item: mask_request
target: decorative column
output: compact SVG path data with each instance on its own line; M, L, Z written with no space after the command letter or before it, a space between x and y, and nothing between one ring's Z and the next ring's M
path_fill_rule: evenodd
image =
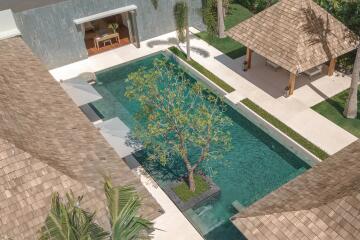
M246 70L249 70L251 67L252 57L252 53L253 51L249 48L247 48L246 57L247 64L246 65Z
M290 73L289 84L288 82L289 92L289 96L293 94L295 87L296 78L296 74L292 73Z
M129 10L129 15L131 20L132 32L134 40L134 45L138 48L140 48L140 43L138 31L136 16L137 15L136 10L131 10L130 12Z
M336 58L332 58L329 65L328 70L328 76L332 76L335 70L336 62Z
M133 32L132 25L129 12L126 12L126 20L129 33L129 40L133 45L134 43L134 37Z

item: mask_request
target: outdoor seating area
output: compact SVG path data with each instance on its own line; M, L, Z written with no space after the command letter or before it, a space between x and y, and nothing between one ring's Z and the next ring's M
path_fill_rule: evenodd
M130 42L129 30L126 24L127 17L123 14L119 14L114 16L113 16L89 22L83 23L84 32L85 38L84 36L85 43L89 56L129 44Z
M310 78L322 72L320 65L328 64L328 75L331 76L334 74L336 63L338 57L355 49L357 45L355 39L356 35L343 24L314 2L301 0L303 1L282 1L244 21L227 31L227 35L247 47L246 59L244 59L246 69L250 71L252 59L252 54L255 52L267 59L267 63L271 66L275 68L279 66L289 72L288 83L288 96L293 95L297 79L302 72Z

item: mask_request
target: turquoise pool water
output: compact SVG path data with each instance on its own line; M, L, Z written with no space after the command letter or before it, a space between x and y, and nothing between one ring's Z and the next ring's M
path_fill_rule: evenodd
M224 154L224 161L217 161L205 162L201 167L221 189L220 197L212 200L194 209L190 209L185 214L193 224L204 236L208 240L216 240L223 239L228 240L245 239L228 219L237 212L231 204L236 200L246 207L308 169L308 165L232 108L227 106L226 115L232 119L234 125L229 128L232 139L232 150ZM140 67L152 68L153 59L165 57L161 53L127 64L108 69L97 73L98 83L93 86L104 98L93 103L94 107L104 116L105 120L118 116L130 129L134 127L136 122L134 115L139 109L138 103L129 100L124 96L125 88L125 81L129 73L135 71ZM145 159L145 152L136 153L137 158L147 170L158 182L161 187L168 182L179 178L183 170L181 163L174 161L168 166L162 166L148 163Z

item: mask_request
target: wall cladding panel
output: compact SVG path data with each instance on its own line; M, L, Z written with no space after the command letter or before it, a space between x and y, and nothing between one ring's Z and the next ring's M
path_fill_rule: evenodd
M51 5L16 13L15 18L24 40L49 69L57 67L86 58L87 53L83 39L83 35L79 28L77 28L73 22L74 19L84 17L101 12L133 4L138 7L137 16L139 35L141 41L175 30L173 11L173 6L177 0L159 0L158 8L155 9L150 0L70 0ZM200 0L191 0L191 6L190 17L191 25L200 29L204 29L200 12L202 4Z

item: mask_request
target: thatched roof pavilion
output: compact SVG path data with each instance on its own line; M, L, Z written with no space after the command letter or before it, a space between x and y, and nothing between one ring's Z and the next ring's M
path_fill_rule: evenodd
M336 58L355 49L357 45L355 39L358 37L353 33L343 24L311 0L280 0L279 2L227 31L227 35L244 45L248 48L247 55L247 68L251 68L251 55L253 51L290 72L290 78L289 82L290 94L292 94L295 86L296 75L303 72L330 61L328 72L330 76L334 73Z

